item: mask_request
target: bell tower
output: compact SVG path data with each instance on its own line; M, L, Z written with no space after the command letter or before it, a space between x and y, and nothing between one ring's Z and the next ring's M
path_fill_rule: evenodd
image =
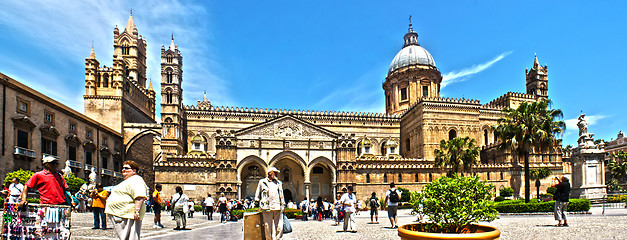
M137 84L142 89L146 89L146 50L147 44L145 39L139 34L134 22L133 15L131 10L129 18L125 27L122 33L119 33L117 26L114 30L114 55L121 56L128 66L126 74L130 80Z
M162 136L162 150L168 156L184 154L186 140L185 127L183 116L183 94L182 85L183 77L182 62L183 58L181 53L178 49L174 42L173 35L171 42L167 49L163 45L161 49L161 104Z
M535 56L533 66L530 70L526 69L526 86L527 94L535 95L538 100L543 100L548 98L548 68L546 65L542 66L539 64L537 56Z

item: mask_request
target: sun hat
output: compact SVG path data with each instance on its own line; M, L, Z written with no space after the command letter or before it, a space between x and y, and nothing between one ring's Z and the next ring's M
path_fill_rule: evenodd
M50 156L46 156L42 158L42 163L49 163L54 161L58 161L58 159L54 157Z
M280 173L280 172L277 168L273 167L270 167L267 172L272 172L270 171L275 172Z

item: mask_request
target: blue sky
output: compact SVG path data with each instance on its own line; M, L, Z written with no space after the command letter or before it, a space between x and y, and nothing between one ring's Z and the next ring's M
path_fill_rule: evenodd
M442 95L448 97L477 99L486 103L509 91L525 92L524 71L531 66L536 52L541 65L547 64L549 71L549 96L554 102L553 107L562 109L568 128L564 136L566 144L576 144L576 119L582 110L590 121L589 131L606 140L616 137L619 130L627 130L627 114L622 103L626 102L627 20L625 1L294 1L87 1L31 1L5 0L0 3L0 71L82 112L84 88L84 60L89 54L92 41L100 64L111 66L113 51L113 28L125 26L131 7L138 30L148 41L148 76L156 81L153 85L158 92L160 46L169 44L171 33L184 57L184 104L195 104L206 90L212 105L269 108L377 112L385 111L382 87L390 62L402 46L402 37L407 31L409 14L419 37L419 41L433 56L445 79Z

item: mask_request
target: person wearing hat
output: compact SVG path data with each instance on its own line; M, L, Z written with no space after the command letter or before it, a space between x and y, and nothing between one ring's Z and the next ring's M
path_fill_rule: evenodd
M276 240L282 238L283 230L283 219L282 215L283 207L285 203L283 195L282 183L277 178L279 170L274 167L270 167L268 171L268 177L260 180L255 193L255 201L259 201L259 209L262 213L262 219L263 217L265 235L267 240Z
M357 199L353 191L353 186L347 186L347 192L343 194L339 201L342 203L345 212L344 217L344 221L343 230L344 232L348 231L356 234L355 215L356 210L355 208Z
M53 205L66 204L65 192L69 187L62 176L58 171L59 160L51 156L47 156L42 158L44 169L41 171L34 173L32 177L27 181L21 195L21 199L20 206L27 204L27 193L29 189L36 189L39 191L41 204L49 204Z

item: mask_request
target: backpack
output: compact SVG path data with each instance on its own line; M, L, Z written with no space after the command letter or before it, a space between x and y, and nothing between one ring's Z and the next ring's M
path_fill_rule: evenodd
M390 190L390 192L389 199L391 203L396 203L400 201L400 198L396 190Z
M370 201L370 207L371 209L375 209L379 207L379 204L376 198L371 198Z

